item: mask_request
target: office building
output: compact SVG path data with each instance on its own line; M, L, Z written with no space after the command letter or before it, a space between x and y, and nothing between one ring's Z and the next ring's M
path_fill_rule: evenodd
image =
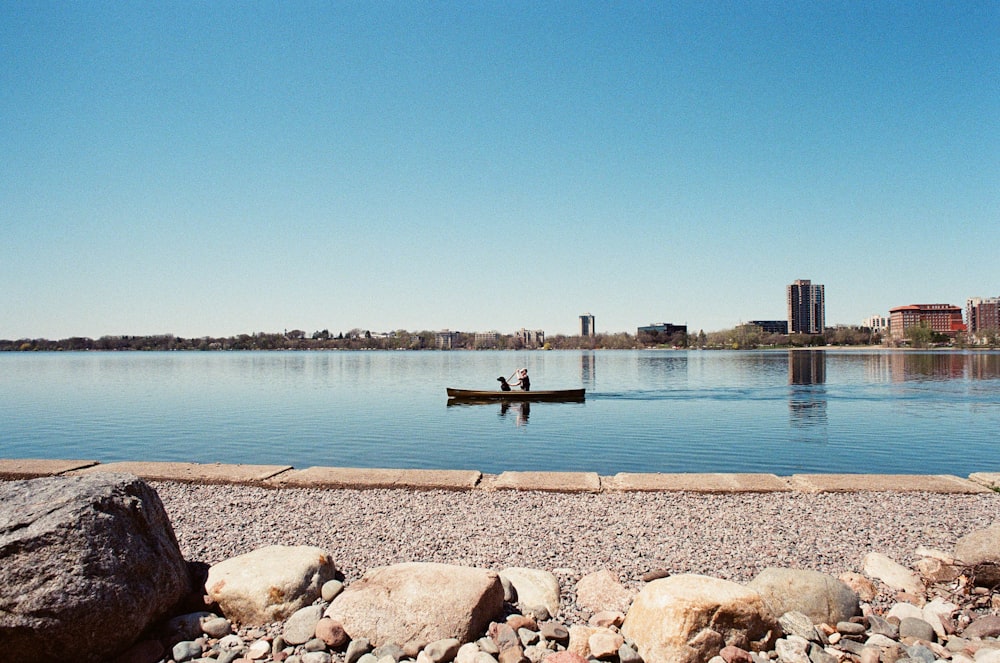
M788 320L755 320L748 323L759 328L760 328L763 333L772 334L788 334Z
M822 334L825 328L825 297L824 286L819 284L813 284L807 279L799 279L786 287L788 319L788 333Z
M1000 297L992 298L968 298L966 308L966 319L967 329L970 334L975 335L987 332L997 332L1000 328Z
M596 335L595 324L595 317L591 314L588 313L580 316L580 335L583 337L592 337Z
M637 333L642 334L654 334L671 335L679 333L687 333L687 325L676 325L669 323L651 323L650 325L637 328Z
M953 337L958 333L965 330L961 307L947 304L914 304L890 309L890 336L895 341L901 341L905 339L905 333L907 329L924 324L933 332Z

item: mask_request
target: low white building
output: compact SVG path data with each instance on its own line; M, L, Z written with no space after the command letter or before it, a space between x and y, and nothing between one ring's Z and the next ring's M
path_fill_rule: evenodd
M876 315L863 319L862 326L870 329L873 331L881 334L888 333L889 329L889 317Z

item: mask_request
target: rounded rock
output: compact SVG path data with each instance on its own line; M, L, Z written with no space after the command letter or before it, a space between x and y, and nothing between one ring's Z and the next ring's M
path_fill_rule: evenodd
M340 594L344 587L343 583L338 580L330 580L323 584L321 588L321 596L324 601L329 603L338 595Z
M232 626L229 620L221 617L214 617L204 620L201 624L202 632L212 638L219 639L226 637L232 633Z
M230 634L220 639L218 645L221 651L234 651L243 647L243 640L238 635Z
M187 640L176 643L173 647L171 651L173 659L178 663L182 663L201 656L203 650L201 643L196 641Z
M853 622L845 621L841 621L836 623L836 629L839 633L847 635L861 635L865 633L866 629L864 625Z
M324 606L320 605L311 605L298 610L289 617L284 626L283 635L285 642L291 645L302 645L314 637L316 628L323 614Z
M935 632L931 624L922 619L911 617L906 617L901 620L899 627L899 634L900 638L904 638L909 637L930 642L934 641L936 637Z
M271 642L265 639L259 639L252 643L248 649L246 657L252 660L259 660L270 654L271 650Z
M343 647L349 642L349 637L341 624L337 621L330 618L324 617L315 625L315 636L321 640L329 647L336 649Z
M302 663L331 663L332 657L328 653L321 651L314 651L312 652L308 652L302 655L301 658Z
M456 656L461 645L460 640L453 638L448 638L435 641L427 645L423 651L433 663L446 663L453 660Z
M541 628L541 635L547 640L557 642L565 645L569 640L569 630L563 625L556 622L545 622Z
M241 652L238 650L231 651L225 651L221 653L217 659L208 659L213 661L216 663L232 663L237 660L241 657Z
M348 644L345 656L345 663L361 663L361 659L366 656L371 656L372 659L376 658L369 653L371 650L371 645L368 639L364 638L358 638L353 640ZM374 661L369 662L374 663Z

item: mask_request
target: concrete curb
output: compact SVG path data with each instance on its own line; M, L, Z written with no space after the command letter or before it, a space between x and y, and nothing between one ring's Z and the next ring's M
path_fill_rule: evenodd
M602 479L602 487L606 491L626 492L639 491L651 492L680 491L707 493L738 493L789 492L793 490L787 479L773 474L729 473L690 473L644 474L621 473Z
M128 472L146 480L190 483L259 485L273 488L366 489L457 490L509 490L583 493L652 492L741 493L784 492L814 493L827 492L921 492L955 494L979 494L1000 491L1000 472L976 472L965 479L952 475L800 474L784 477L771 474L735 473L620 473L609 477L592 472L505 472L499 475L486 475L474 470L386 469L315 467L297 470L290 466L168 462L103 462L87 460L0 459L0 481L52 476L73 476L98 472Z
M119 472L133 474L147 480L213 484L258 484L284 472L291 470L292 466L268 465L248 465L238 464L232 465L216 463L206 464L179 462L113 462L105 464L100 464L63 473L71 476L90 474L97 472ZM0 462L0 476L2 476L2 462Z
M284 472L268 479L265 484L274 487L326 488L373 488L473 490L482 479L482 474L477 471L449 470L415 470L311 467L303 470L292 470Z

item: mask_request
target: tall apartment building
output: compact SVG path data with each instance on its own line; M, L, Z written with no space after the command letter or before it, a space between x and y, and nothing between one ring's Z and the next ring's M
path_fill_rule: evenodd
M514 338L522 343L525 347L541 347L545 342L545 332L542 330L530 330L523 328L514 332Z
M1000 330L1000 297L992 298L968 298L966 308L966 321L968 332L973 335L989 331L995 331Z
M589 313L580 316L580 335L583 337L592 337L596 335L595 324L595 316Z
M959 332L965 330L961 307L947 304L914 304L890 309L890 335L893 340L900 341L904 339L906 329L923 324L927 325L932 331L954 337Z
M825 297L824 286L820 284L813 284L807 279L799 279L786 287L788 319L788 333L796 333L819 334L823 332L825 327Z

